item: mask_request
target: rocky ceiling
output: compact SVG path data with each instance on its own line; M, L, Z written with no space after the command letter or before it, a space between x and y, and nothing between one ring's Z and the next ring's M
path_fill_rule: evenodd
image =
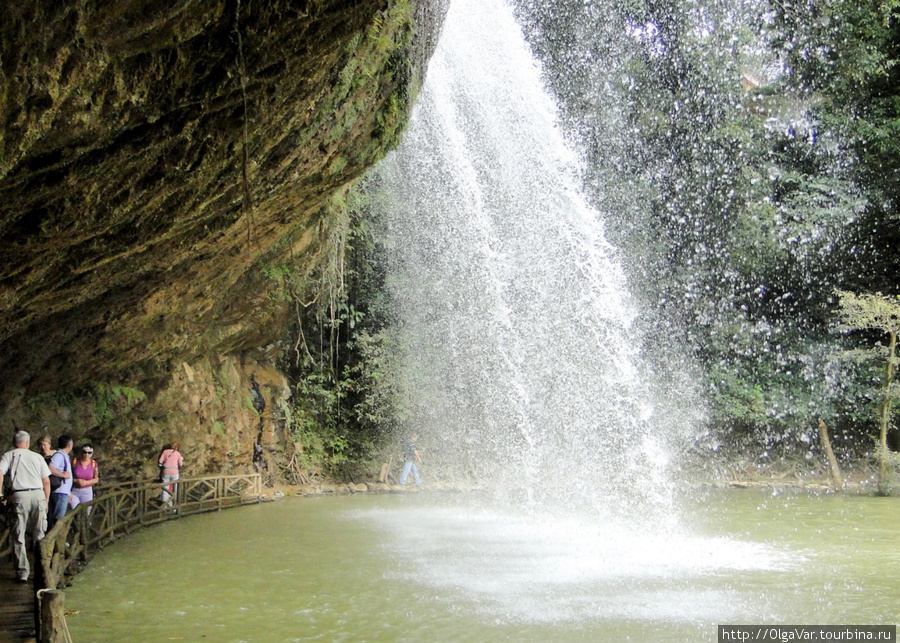
M288 255L314 263L326 223L321 216L324 200L396 145L445 9L441 1L390 0L224 1L88 0L78 3L20 0L0 4L0 363L3 373L0 401L112 378L145 379L166 371L172 362L245 350L277 339L284 330L286 310L266 295L271 288L261 267L274 256Z

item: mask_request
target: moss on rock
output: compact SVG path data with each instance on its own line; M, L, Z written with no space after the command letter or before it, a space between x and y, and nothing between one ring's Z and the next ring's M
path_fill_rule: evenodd
M49 3L25 0L0 7L0 236L0 365L6 375L0 399L8 402L22 386L28 395L113 378L136 381L166 373L169 364L261 346L279 337L287 312L265 296L266 280L260 276L260 260L290 237L292 250L317 256L316 234L309 234L326 199L394 146L407 117L422 55L439 24L440 6L412 0L238 3L215 0L188 0L165 6L153 2Z
M275 356L250 358L281 338L291 313L270 268L289 256L301 274L310 274L328 252L327 200L397 144L446 8L444 0L304 1L245 2L217 0L57 3L23 0L0 5L0 298L0 419L35 432L68 433L96 442L115 473L136 474L166 438L181 438L191 473L248 466L258 419L244 402L251 372L276 388Z

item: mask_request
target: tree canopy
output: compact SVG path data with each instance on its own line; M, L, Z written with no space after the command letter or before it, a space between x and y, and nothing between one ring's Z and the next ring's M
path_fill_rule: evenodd
M623 252L632 288L643 302L646 348L662 364L686 363L696 368L704 385L713 423L722 439L759 446L808 444L819 415L837 428L837 443L846 449L863 448L872 423L867 401L876 398L880 377L875 367L840 360L839 354L866 338L836 333L837 287L858 292L898 293L898 193L900 78L900 3L833 0L819 3L690 1L676 4L645 0L614 2L559 0L549 3L520 0L518 7L533 47L545 65L548 82L561 100L564 123L586 149L585 185L609 224L609 234Z

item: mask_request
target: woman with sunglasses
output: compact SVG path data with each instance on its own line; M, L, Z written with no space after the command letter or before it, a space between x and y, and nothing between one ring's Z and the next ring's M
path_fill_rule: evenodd
M99 477L97 464L93 459L93 446L85 443L80 449L78 458L74 461L73 472L73 487L70 493L69 501L73 509L83 502L90 502L93 498L93 486L99 482Z

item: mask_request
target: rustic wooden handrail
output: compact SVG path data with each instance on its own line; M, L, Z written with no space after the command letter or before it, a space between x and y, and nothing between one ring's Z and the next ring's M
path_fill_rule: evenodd
M8 559L12 556L12 543L11 539L12 521L9 517L0 516L0 561L4 561ZM112 493L128 489L133 489L151 484L151 481L139 480L141 481L117 482L110 485L104 482L95 486L95 496L98 496L98 491L102 490L102 494Z
M90 502L80 504L57 522L40 543L36 557L35 571L38 578L37 587L49 590L58 590L69 584L73 578L97 551L118 539L140 528L189 515L219 510L236 506L262 502L262 481L260 473L239 475L226 475L185 478L174 483L144 482L116 485ZM65 628L64 616L54 616L58 623L43 623L38 634L40 640L54 640L54 635ZM159 500L162 490L170 484L175 485L170 501L164 504ZM45 610L45 620L50 612Z
M12 546L11 535L12 523L8 513L0 517L0 561L5 560L12 555Z
M170 503L162 504L158 499L165 484L157 482L146 483L106 493L87 503L83 503L60 519L40 543L40 563L43 567L45 587L52 589L62 588L66 583L66 579L78 572L78 564L86 562L91 555L106 545L137 529L187 515L212 511L239 505L261 502L261 475L255 474L229 475L186 478L174 483L175 487Z

